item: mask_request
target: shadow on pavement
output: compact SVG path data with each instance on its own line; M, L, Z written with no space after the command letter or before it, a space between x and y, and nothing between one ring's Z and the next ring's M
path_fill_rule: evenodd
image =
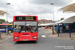
M15 42L15 44L34 44L38 42L36 41L19 41Z

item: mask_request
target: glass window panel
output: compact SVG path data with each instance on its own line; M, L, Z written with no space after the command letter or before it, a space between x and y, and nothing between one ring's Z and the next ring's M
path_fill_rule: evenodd
M38 31L37 26L37 22L35 21L24 21L20 22L22 21L16 21L18 22L14 22L14 32L37 32Z
M20 22L22 21L20 21L16 21L18 22L14 22L14 32L22 32L23 31L24 32L25 31L25 27L23 26L25 26L25 21ZM24 28L24 30L22 29Z
M37 22L35 21L26 21L26 25L28 28L28 32L37 32Z

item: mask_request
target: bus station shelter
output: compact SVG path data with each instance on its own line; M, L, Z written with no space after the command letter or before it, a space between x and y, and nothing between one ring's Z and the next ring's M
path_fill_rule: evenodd
M75 16L71 16L73 17L70 17L64 20L56 22L54 25L56 25L56 29L55 30L59 33L68 33L70 29L72 31L70 32L75 32Z
M3 15L7 13L8 15L8 13L2 10L0 10L0 15Z

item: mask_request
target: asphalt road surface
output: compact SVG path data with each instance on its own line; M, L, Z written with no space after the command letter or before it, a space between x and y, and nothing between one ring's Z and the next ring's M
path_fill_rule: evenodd
M12 36L7 40L3 42L0 43L0 50L75 50L75 40L63 39L58 38L54 38L50 37L50 33L48 29L40 28L39 29L39 40L37 42L33 41L34 42L30 41L25 42L27 41L15 42L12 41Z

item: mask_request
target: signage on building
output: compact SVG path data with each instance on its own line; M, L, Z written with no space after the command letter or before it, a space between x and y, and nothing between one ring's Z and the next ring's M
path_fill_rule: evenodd
M66 25L66 30L69 30L69 25Z

